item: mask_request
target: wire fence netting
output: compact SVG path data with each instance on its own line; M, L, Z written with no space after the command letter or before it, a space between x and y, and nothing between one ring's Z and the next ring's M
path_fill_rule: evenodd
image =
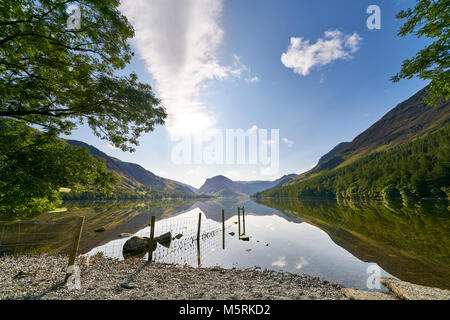
M225 242L232 228L236 228L236 217L232 217L225 220L220 212L215 216L206 215L201 212L199 220L199 211L168 217L157 217L154 227L154 237L158 244L151 253L151 261L167 263L172 263L194 265L201 265L201 259L205 259L225 248ZM75 217L69 221L59 222L21 221L0 221L0 256L5 255L43 253L70 253L73 246L75 233L77 232L77 219ZM126 242L133 237L150 238L151 224L132 234L123 235L112 240L101 242L86 231L82 232L79 244L81 256L89 257L99 254L105 257L116 259L124 259L123 248ZM146 252L135 256L143 259L148 260L148 249Z

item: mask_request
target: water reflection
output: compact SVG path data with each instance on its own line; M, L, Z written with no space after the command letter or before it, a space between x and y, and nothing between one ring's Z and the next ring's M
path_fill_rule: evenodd
M42 215L33 220L34 229L22 232L21 241L26 234L35 244L39 244L39 234L54 233L53 237L48 238L44 248L50 252L67 252L71 244L72 234L67 230L60 230L57 226L70 223L78 216L87 216L80 246L81 254L94 255L99 253L112 258L123 259L123 244L133 236L150 237L150 216L156 216L155 238L171 231L171 241L169 246L158 245L152 253L152 260L161 262L208 266L273 269L312 275L350 287L367 289L368 268L373 265L380 266L382 275L395 277L415 283L450 289L449 224L447 203L424 202L411 204L381 203L338 203L330 201L266 200L262 203L256 203L247 198L213 199L205 201L123 202L66 202L67 212ZM13 244L17 240L0 235L0 245L7 243ZM199 212L201 216L201 237L197 235ZM240 241L241 234L246 234L249 241ZM106 227L104 232L93 232L100 227ZM8 228L14 228L14 223L9 223ZM148 253L144 252L144 258L148 259Z
M359 202L307 201L301 201L297 199L290 199L276 200L264 200L264 204L269 205L290 216L304 221L319 228L327 233L334 242L362 261L374 261L386 271L403 280L419 284L450 289L450 228L448 202L424 201L406 204L398 203Z

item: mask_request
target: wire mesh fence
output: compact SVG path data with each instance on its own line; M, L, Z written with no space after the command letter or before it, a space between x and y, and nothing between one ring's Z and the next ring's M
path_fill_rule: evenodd
M198 248L202 253L203 258L215 249L223 248L226 234L234 224L231 219L220 221L208 218L204 215L201 215L199 227L199 217L196 213L188 216L177 216L155 221L154 237L158 244L156 248L152 253L151 261L167 263L189 264L190 265L198 264ZM100 253L106 257L118 259L124 259L123 249L124 245L130 238L130 236L122 239L115 239L103 245L94 248L85 254L85 256L92 256ZM132 236L150 238L151 227L147 226L136 233ZM138 257L148 260L148 251L131 257ZM86 246L85 242L82 246ZM162 235L164 238L160 239Z
M67 249L67 245L73 236L73 231L74 225L73 221L68 222L50 223L44 223L36 221L4 221L0 221L0 256L4 255L34 253L42 253L40 252L51 253L58 252Z
M120 259L129 258L124 253L124 245L134 237L138 237L147 243L146 250L130 257L141 258L145 261L193 265L201 266L201 261L225 249L227 239L231 228L236 228L236 217L225 219L224 212L209 216L194 210L189 213L184 213L177 216L161 217L152 223L133 234L128 234L100 245L98 241L82 232L84 217L76 217L68 221L58 222L25 221L11 222L0 222L0 256L30 253L69 253L69 266L74 264L75 258L79 255L78 248L90 248L80 254L87 258L99 254L107 258ZM157 245L151 246L152 241Z

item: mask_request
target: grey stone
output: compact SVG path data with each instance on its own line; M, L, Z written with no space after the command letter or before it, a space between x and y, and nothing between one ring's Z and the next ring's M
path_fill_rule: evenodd
M149 238L145 237L139 237L135 236L126 241L123 247L123 255L126 256L130 256L139 255L148 251L150 247ZM151 245L152 248L155 249L157 244L154 240Z
M122 237L130 237L133 235L129 233L121 233L117 236Z
M343 295L352 300L398 300L394 295L381 292L375 292L359 290L351 288L342 288L341 291Z
M406 300L450 300L450 291L437 288L428 287L414 284L390 278L381 278L380 282L395 294L398 298Z
M168 232L154 238L155 241L160 244L168 248L170 245L172 239L171 232Z

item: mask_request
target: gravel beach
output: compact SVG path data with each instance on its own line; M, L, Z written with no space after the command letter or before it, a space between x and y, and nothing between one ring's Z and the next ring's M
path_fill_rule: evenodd
M240 300L244 299L253 300L263 299L272 300L307 300L316 299L339 300L347 298L341 293L341 286L306 275L298 275L271 271L224 269L216 267L210 268L203 268L155 263L147 263L143 260L133 259L122 261L109 259L98 256L88 259L80 258L76 264L80 266L81 276L81 288L69 290L63 283L68 257L56 255L21 255L19 256L8 256L0 258L0 299L50 299L63 300L67 299L84 300L137 300L141 299L174 300L182 299L209 300Z

